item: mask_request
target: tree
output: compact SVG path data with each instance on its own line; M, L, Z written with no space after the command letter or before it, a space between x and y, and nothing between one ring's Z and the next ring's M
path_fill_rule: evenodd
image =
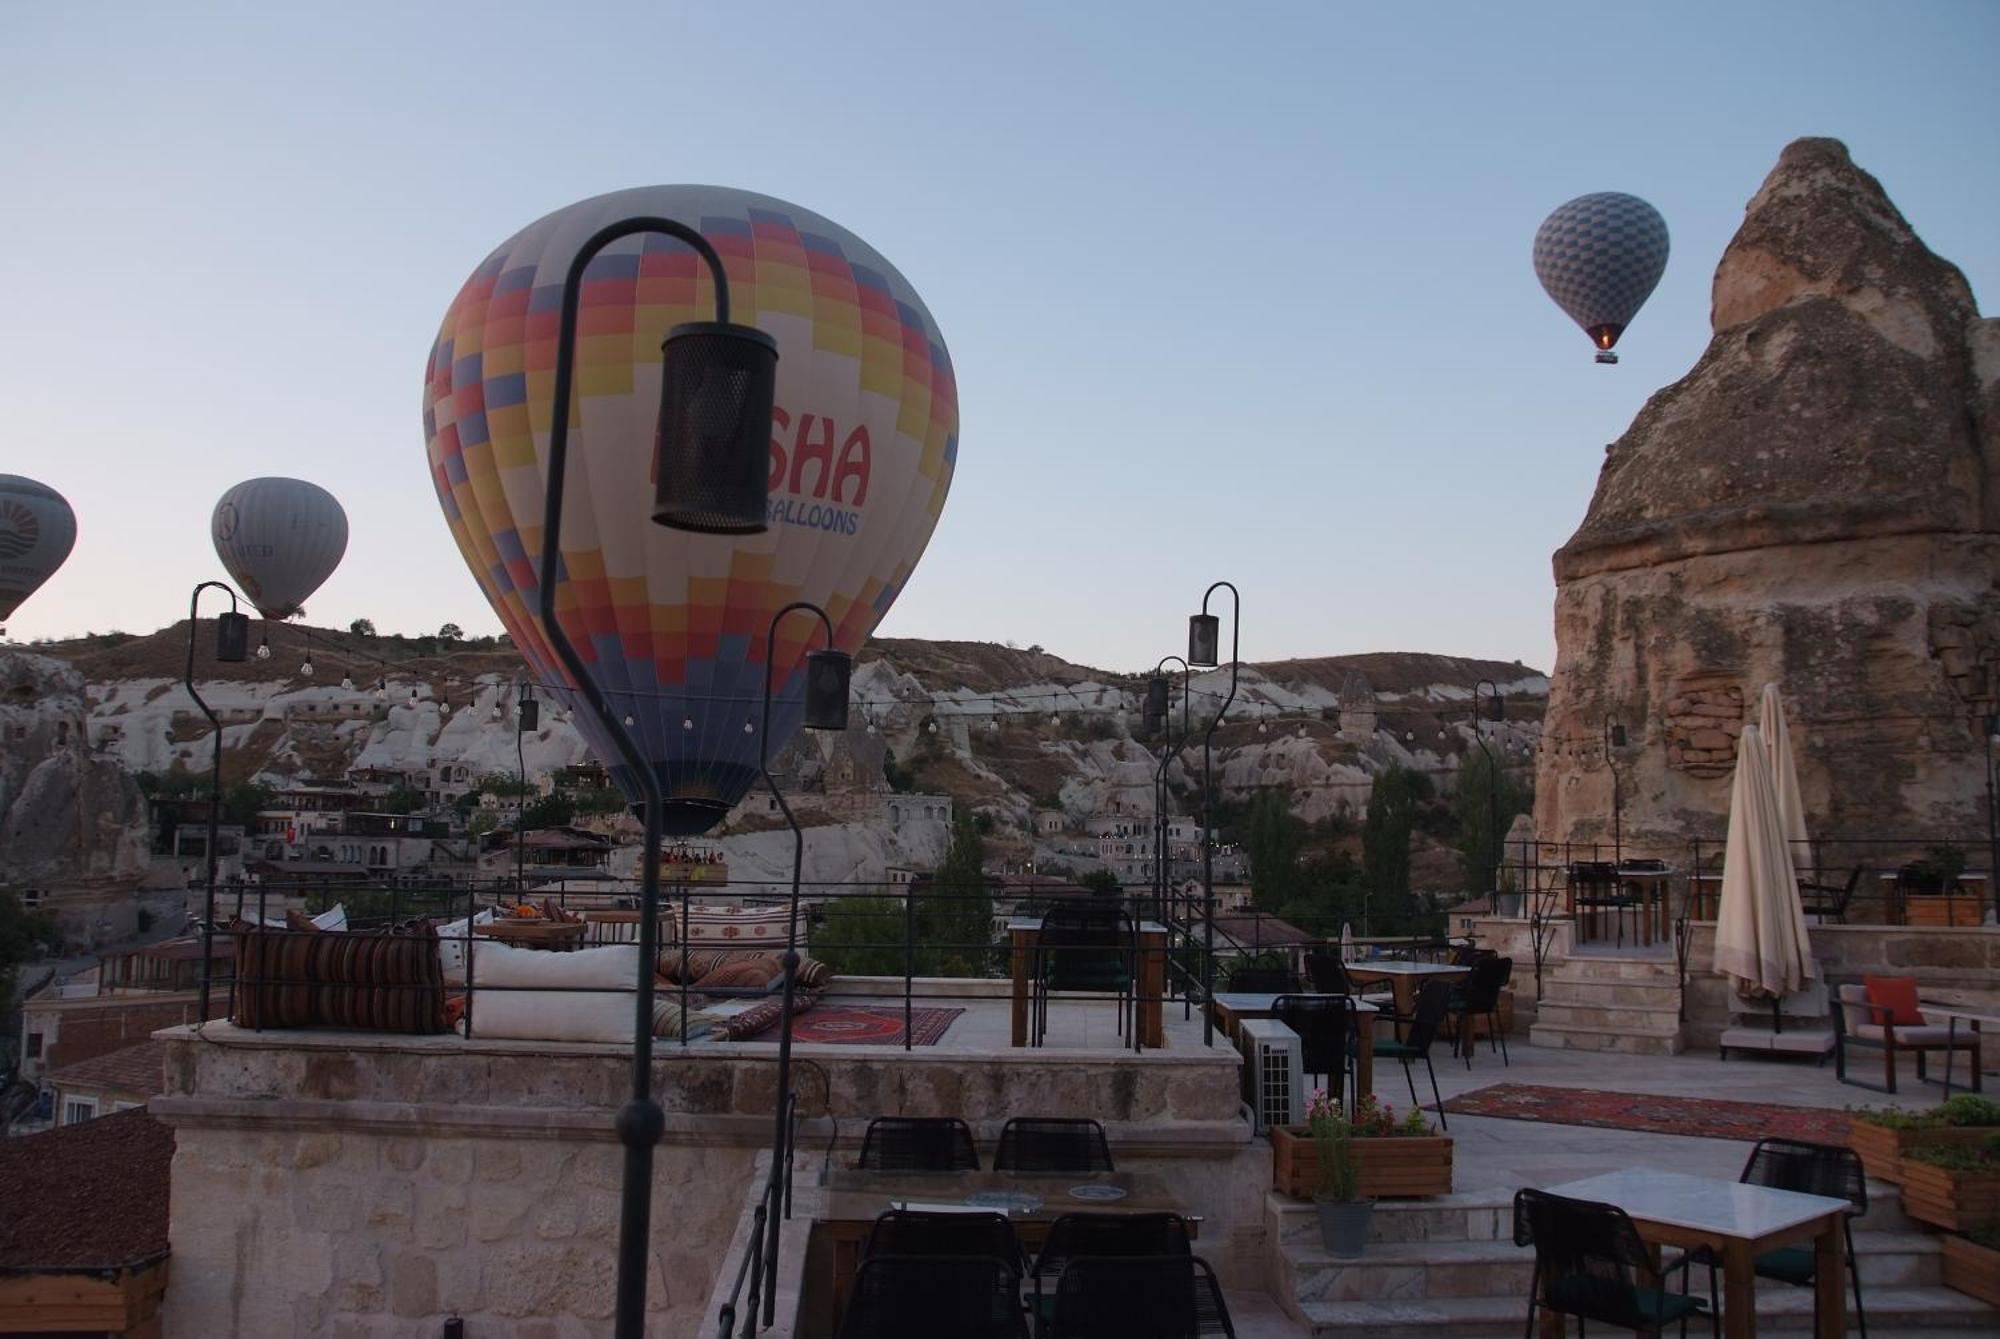
M1393 763L1374 781L1363 826L1363 879L1370 896L1370 929L1376 933L1400 929L1414 914L1410 892L1410 842L1419 802L1431 792L1428 777Z
M1494 891L1498 872L1504 853L1501 848L1509 826L1524 806L1522 793L1495 758L1490 761L1484 752L1475 747L1467 756L1459 774L1455 799L1459 850L1468 894L1475 896Z
M44 911L28 912L13 892L0 891L0 1011L12 1002L16 971L20 965L39 955L38 951L50 952L60 950L62 938L54 915Z
M271 807L276 795L274 788L252 781L232 783L225 787L222 794L221 814L223 821L242 826L246 831L254 829L258 813Z
M943 863L918 894L918 939L921 944L939 946L925 950L926 975L985 976L990 968L993 913L990 888L984 873L984 843L969 815L961 810L954 819L952 843Z
M377 635L376 627L372 620L364 617L353 620L348 627L351 635L373 638Z
M1260 911L1274 911L1296 898L1302 890L1299 864L1305 836L1305 825L1291 812L1286 792L1274 786L1258 790L1250 803L1245 848L1250 861L1253 905Z
M575 818L576 807L570 797L560 792L553 792L535 799L523 809L519 826L523 831L567 825Z
M901 899L869 896L844 896L829 901L808 931L808 953L826 964L838 975L899 976L903 975L907 927Z
M457 642L463 640L464 634L460 626L452 622L446 622L440 627L437 636L440 641L447 642Z
M391 814L407 815L421 811L427 803L424 793L406 785L399 784L390 791L382 802L382 811Z
M1123 886L1115 873L1107 868L1100 868L1090 872L1081 879L1081 885L1094 895L1116 897L1123 893Z

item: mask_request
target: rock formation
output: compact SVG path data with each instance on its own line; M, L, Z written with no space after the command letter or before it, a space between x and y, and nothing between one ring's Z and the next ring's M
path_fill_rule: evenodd
M1927 249L1877 183L1832 139L1802 139L1789 146L1755 197L1714 275L1711 344L1687 376L1656 393L1606 456L1585 521L1555 556L1557 658L1538 774L1535 830L1544 842L1611 840L1613 764L1617 769L1625 847L1684 861L1688 836L1722 837L1737 737L1766 681L1783 690L1814 838L1984 838L1984 727L2000 676L2000 322L1981 319L1962 273ZM1825 851L1828 867L1859 863L1858 847ZM1624 748L1608 745L1607 721L1626 727ZM1901 853L1878 847L1867 860L1886 865Z

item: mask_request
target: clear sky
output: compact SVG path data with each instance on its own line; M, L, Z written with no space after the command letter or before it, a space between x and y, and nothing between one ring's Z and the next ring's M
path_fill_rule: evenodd
M1182 648L1185 616L1216 577L1243 588L1248 659L1403 648L1552 662L1550 555L1582 519L1604 445L1705 347L1711 272L1747 201L1791 138L1836 135L1987 303L2000 288L2000 3L1239 5L954 3L134 5L11 2L0 10L0 469L52 483L74 503L81 533L69 565L9 622L13 638L162 626L181 614L191 584L219 572L206 535L213 500L238 478L277 472L312 478L342 498L354 528L346 562L308 607L320 625L369 616L385 631L499 630L451 542L426 475L420 409L423 362L449 300L493 245L554 207L624 185L703 181L764 191L820 211L870 241L922 292L950 346L960 385L962 441L954 487L927 555L881 633L1033 642L1085 663L1130 669ZM1533 230L1555 204L1595 189L1644 195L1668 218L1674 254L1610 369L1540 291L1528 263Z

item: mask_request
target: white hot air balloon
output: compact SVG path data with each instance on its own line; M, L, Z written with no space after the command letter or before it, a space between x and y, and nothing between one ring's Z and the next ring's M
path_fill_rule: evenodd
M62 565L74 545L76 530L74 514L65 499L51 487L20 476L0 473L0 623L4 621Z
M265 618L281 620L293 616L336 568L344 553L348 537L347 517L337 500L327 490L304 480L267 476L245 481L230 488L216 504L211 524L213 542L223 565L249 600Z

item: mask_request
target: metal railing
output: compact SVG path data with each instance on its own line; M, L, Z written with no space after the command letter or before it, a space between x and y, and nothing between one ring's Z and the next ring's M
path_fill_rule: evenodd
M767 1229L775 1218L791 1219L793 1167L797 1138L797 1092L788 1091L782 1095L786 1134L784 1149L773 1151L773 1157L781 1159L782 1167L760 1181L752 1211L750 1236L729 1294L718 1312L716 1333L720 1339L736 1339L756 1334L760 1320L765 1329L774 1328L778 1259L776 1251L767 1251ZM746 1302L742 1309L739 1322L738 1301ZM749 1286L747 1299L743 1297L746 1280Z

